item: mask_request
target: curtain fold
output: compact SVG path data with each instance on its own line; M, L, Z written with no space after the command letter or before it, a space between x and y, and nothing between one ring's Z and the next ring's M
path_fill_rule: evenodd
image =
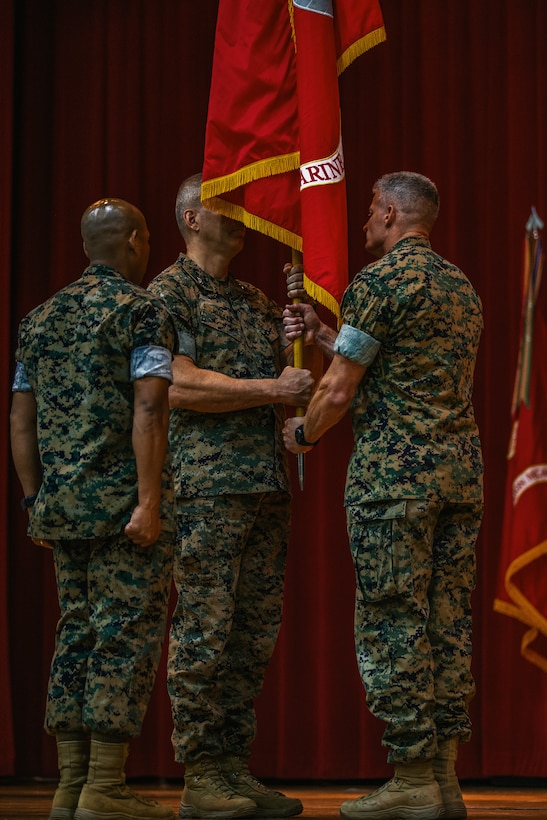
M10 279L12 166L13 142L12 137L14 100L13 91L13 67L14 55L13 44L14 26L12 1L0 5L0 31L4 33L6 42L0 50L0 99L5 100L0 135L0 210L5 239L0 243L0 269L1 287L4 297L0 303L0 367L6 384L12 366L10 358L10 300L11 294ZM0 746L0 772L10 775L15 773L15 766L11 709L10 655L9 619L7 598L8 580L8 549L9 539L7 490L8 480L6 467L9 457L8 437L4 435L0 442L0 518L1 524L0 545L0 731L3 742ZM7 431L9 415L9 390L0 391L0 416L3 431Z
M6 0L0 6L0 87L3 101L0 134L0 196L3 234L0 271L3 393L0 405L5 434L0 449L2 532L0 550L0 775L57 777L54 742L43 733L43 708L58 609L50 554L30 543L8 447L9 394L18 321L30 308L79 275L85 266L79 231L80 215L91 202L103 196L124 197L144 210L152 235L148 280L173 261L182 247L174 216L174 200L181 179L201 169L217 4L178 0L74 1ZM435 179L441 195L441 213L432 235L432 247L465 270L484 302L485 326L476 373L475 404L485 455L486 512L478 546L478 584L474 596L474 669L478 692L472 704L473 738L460 752L459 773L464 778L547 777L547 676L520 656L521 626L493 611L499 556L513 377L518 353L522 230L533 204L547 222L546 168L547 122L547 4L542 0L381 0L388 40L349 67L340 79L348 199L350 278L367 262L362 235L373 181L384 172L415 169ZM257 776L285 779L374 779L390 774L381 743L382 726L369 715L355 663L352 631L354 582L345 526L343 486L352 437L348 418L343 420L306 459L306 487L302 493L294 481L293 524L287 569L284 619L279 641L257 707L259 725L251 765ZM181 777L170 746L171 718L162 663L141 737L132 744L127 773L132 776ZM245 247L232 270L284 304L283 266L291 254L275 241L248 232Z

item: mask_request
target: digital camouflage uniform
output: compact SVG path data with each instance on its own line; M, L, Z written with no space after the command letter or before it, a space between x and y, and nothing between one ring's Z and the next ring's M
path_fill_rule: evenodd
M190 763L204 755L216 758L231 753L248 760L256 726L253 698L259 693L281 623L283 583L290 519L290 502L287 460L281 437L284 414L283 406L269 405L231 412L207 413L178 409L171 410L170 442L174 458L180 545L175 557L175 580L179 595L170 633L168 682L174 720L173 744L176 760ZM255 287L230 277L225 281L216 280L183 255L148 286L165 301L177 327L179 352L191 358L199 368L217 371L234 378L251 379L277 378L284 366L282 351L286 344L280 308Z
M171 378L171 359L177 337L164 304L111 268L97 265L87 268L81 277L32 311L20 324L14 390L32 390L36 398L39 448L44 478L30 517L29 536L52 544L61 614L49 682L45 724L48 733L89 731L125 736L138 736L154 680L165 630L176 522L171 467L165 463L161 509L162 533L157 543L146 549L133 543L123 532L138 502L136 461L132 445L133 409L133 380L149 375Z
M462 272L433 252L427 239L401 239L384 257L361 270L347 290L342 305L343 324L334 351L355 360L368 348L363 364L368 365L351 407L355 444L348 469L345 499L350 543L357 577L355 633L358 664L371 712L384 721L389 763L402 763L435 756L437 738L470 738L470 722L467 705L475 690L471 672L471 616L470 595L475 583L475 544L482 513L482 455L471 400L475 360L482 327L482 311L479 298Z

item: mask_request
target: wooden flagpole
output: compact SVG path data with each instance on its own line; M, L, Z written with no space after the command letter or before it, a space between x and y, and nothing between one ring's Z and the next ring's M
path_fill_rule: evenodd
M302 335L293 341L293 363L295 368L303 368L304 358L304 337ZM297 456L298 477L300 489L304 490L304 454L300 452ZM292 266L302 264L303 260L302 252L292 249ZM304 417L305 413L305 407L296 407L296 416ZM296 298L293 301L294 305L300 301Z

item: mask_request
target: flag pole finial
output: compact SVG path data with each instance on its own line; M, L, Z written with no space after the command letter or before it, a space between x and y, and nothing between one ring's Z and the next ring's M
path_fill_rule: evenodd
M526 224L526 231L529 233L535 233L543 229L544 225L543 220L539 216L534 205L531 208L531 214Z

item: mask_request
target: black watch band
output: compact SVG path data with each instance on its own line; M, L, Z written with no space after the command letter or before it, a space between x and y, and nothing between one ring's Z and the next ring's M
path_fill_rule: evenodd
M37 497L35 493L34 495L27 496L21 499L20 503L22 510L27 510L33 506Z
M320 439L314 442L309 442L305 439L304 432L304 428L302 424L295 429L295 440L299 446L315 447Z

